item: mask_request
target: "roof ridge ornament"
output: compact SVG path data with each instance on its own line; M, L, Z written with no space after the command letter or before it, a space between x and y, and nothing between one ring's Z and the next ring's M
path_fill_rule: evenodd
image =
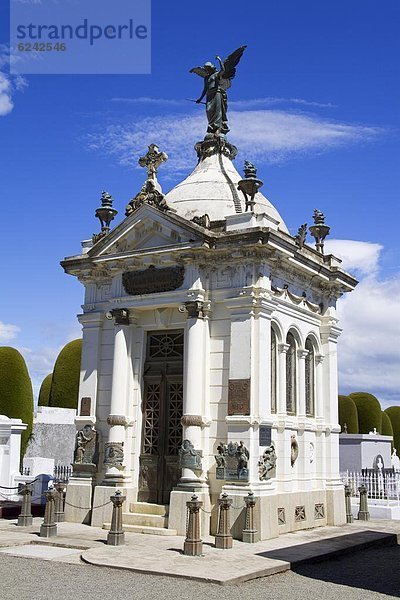
M138 194L130 200L126 208L125 215L128 216L144 204L148 204L164 212L172 209L169 209L160 185L157 179L158 168L169 158L165 152L161 152L156 144L153 143L148 146L148 152L138 160L138 164L142 167L147 169L147 178Z
M101 207L97 208L95 212L95 216L99 219L101 226L101 231L97 234L93 234L92 238L93 244L94 244L109 233L110 229L110 223L115 217L119 212L113 208L113 199L111 195L107 192L103 190L101 198Z
M244 169L245 179L239 180L237 188L242 192L245 199L245 211L254 212L254 207L256 203L254 198L256 194L263 185L263 182L257 178L257 169L254 164L247 160L245 160L244 165Z
M316 242L316 250L322 254L324 254L324 241L326 237L330 231L330 227L325 224L325 215L319 210L315 208L313 215L314 225L310 226L309 230L311 234L314 238Z

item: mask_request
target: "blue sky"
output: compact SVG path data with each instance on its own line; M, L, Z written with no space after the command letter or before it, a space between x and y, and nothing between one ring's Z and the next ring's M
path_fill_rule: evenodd
M0 268L2 291L0 298L0 343L17 346L24 353L36 385L50 371L59 347L80 333L75 316L80 311L84 290L75 279L64 274L58 261L79 251L81 241L99 229L94 214L103 188L112 194L121 219L128 200L138 192L144 176L135 161L151 142L157 143L171 158L159 173L166 192L195 166L194 143L202 136L206 126L203 108L184 100L200 95L202 80L187 71L220 53L224 56L243 43L248 45L230 92L230 140L240 147L236 165L240 171L245 157L255 160L264 183L263 193L275 204L293 234L304 221L309 221L314 208L323 210L332 229L333 249L345 258L344 265L361 278L359 289L342 302L341 313L344 332L341 342L340 385L343 392L364 389L376 393L385 405L400 401L400 268L398 234L399 222L399 24L400 4L396 1L334 1L231 2L171 3L152 0L152 74L116 76L32 75L21 79L8 75L4 52L0 82L0 134L3 261ZM8 42L8 14L3 2L1 17L1 41Z

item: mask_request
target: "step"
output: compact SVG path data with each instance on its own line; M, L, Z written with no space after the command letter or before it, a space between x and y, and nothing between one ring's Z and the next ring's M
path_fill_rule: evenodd
M126 525L143 526L165 528L168 526L168 517L153 514L125 512L122 516L122 521L124 526Z
M140 513L156 515L164 516L168 516L169 505L162 505L143 502L134 502L129 504L129 512L134 513Z
M145 526L135 525L127 525L123 524L123 529L125 532L145 534L155 535L162 536L176 536L178 531L171 529L156 527ZM111 523L103 523L103 529L109 530L111 526Z

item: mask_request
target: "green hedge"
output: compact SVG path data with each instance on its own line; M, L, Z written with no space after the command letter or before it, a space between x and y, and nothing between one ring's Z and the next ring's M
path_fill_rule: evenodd
M50 392L53 374L52 373L48 375L47 375L42 382L41 387L39 392L38 403L39 406L49 406Z
M394 440L393 444L397 451L397 453L400 457L400 406L393 406L388 408L384 411L388 416L391 422L393 430L393 434Z
M24 456L29 438L32 432L33 416L33 393L32 386L27 367L24 359L20 353L15 348L9 347L0 347L0 414L3 414L10 418L15 418L22 419L22 422L28 425L27 430L22 433L21 444L21 458Z
M353 399L357 407L359 431L360 434L367 434L375 428L379 434L382 430L382 412L380 404L376 397L371 394L364 392L355 392L348 395Z
M390 418L386 412L382 412L382 435L391 436L393 437L394 434L392 424Z
M49 402L49 406L76 409L78 404L79 385L82 343L82 339L77 339L67 344L61 351L57 358L54 369L50 392Z
M347 433L355 434L359 434L359 429L357 407L353 399L348 396L343 395L339 395L339 422L341 426L342 432L344 432L344 426L346 423L347 429Z

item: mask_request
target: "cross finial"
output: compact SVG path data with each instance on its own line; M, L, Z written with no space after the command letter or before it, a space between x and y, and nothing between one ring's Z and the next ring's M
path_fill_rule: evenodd
M143 156L139 158L138 162L141 167L147 168L147 174L149 179L156 181L156 177L159 166L169 158L165 152L160 152L158 146L155 144L149 144L147 153Z

